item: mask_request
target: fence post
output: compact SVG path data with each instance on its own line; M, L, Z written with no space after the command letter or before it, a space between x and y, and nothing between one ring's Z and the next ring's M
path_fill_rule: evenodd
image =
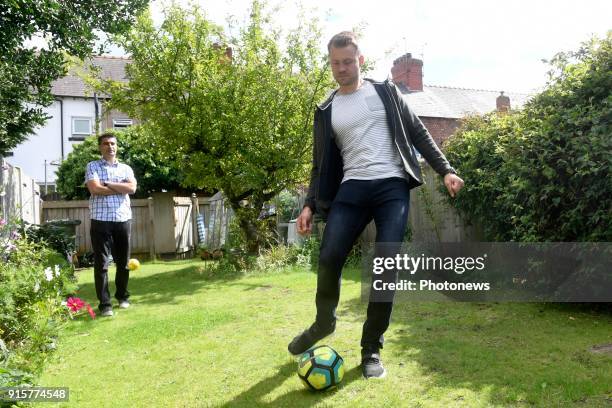
M154 202L153 197L148 197L148 213L149 217L148 224L148 229L149 250L150 260L155 260L156 256L155 249L155 239L154 216Z
M191 225L192 233L192 238L194 254L198 245L197 219L197 215L199 214L199 204L197 195L193 192L191 196L192 206L192 221Z
M19 219L23 221L23 196L22 175L22 170L19 166L14 168L18 171L18 191L19 207L18 205L19 211Z
M2 205L2 212L1 216L7 219L5 200L8 194L7 189L7 185L6 181L8 174L8 165L5 164L4 157L0 160L2 167L0 173L0 197ZM5 171L5 166L7 167ZM6 171L6 176L5 174Z

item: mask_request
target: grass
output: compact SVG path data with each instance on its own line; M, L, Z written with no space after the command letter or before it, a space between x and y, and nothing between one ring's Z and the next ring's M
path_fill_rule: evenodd
M608 354L593 354L587 350L594 345L612 342L612 317L560 306L539 304L397 303L382 355L390 376L381 381L367 381L360 378L359 343L366 305L360 299L359 270L345 271L337 332L323 342L332 346L344 357L347 372L340 388L326 393L314 393L304 389L296 374L296 363L286 350L287 341L312 322L314 314L315 274L299 268L228 280L216 275L196 260L145 264L130 278L133 306L125 311L115 308L116 314L113 318L81 319L70 322L62 332L59 347L41 380L41 385L70 387L70 402L64 406L89 407L189 407L208 406L247 407L262 406L295 407L325 406L478 407L503 406L605 406L612 403L612 357ZM80 296L94 305L93 271L80 271Z

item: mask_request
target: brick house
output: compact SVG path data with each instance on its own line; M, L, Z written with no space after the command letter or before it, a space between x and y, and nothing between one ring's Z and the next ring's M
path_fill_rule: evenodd
M531 95L521 93L503 92L484 90L458 88L452 87L423 85L423 62L408 53L394 60L391 72L393 81L398 85L409 105L420 118L439 146L456 131L462 118L470 114L485 114L495 110L505 112L513 108L521 108Z

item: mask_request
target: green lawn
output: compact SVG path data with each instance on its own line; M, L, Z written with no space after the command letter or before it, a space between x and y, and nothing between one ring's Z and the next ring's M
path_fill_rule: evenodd
M299 268L261 275L232 279L217 277L198 260L146 264L130 278L133 306L126 310L115 309L115 317L92 320L82 318L69 323L61 336L59 347L41 380L41 385L70 387L70 406L115 407L280 406L467 407L514 406L609 406L612 402L612 355L589 353L590 346L612 342L612 318L561 306L534 304L409 303L397 304L382 356L390 375L382 381L362 380L359 365L359 342L366 304L360 301L359 270L345 272L337 332L322 342L332 346L344 357L347 371L341 388L325 393L313 393L303 387L296 374L296 363L286 350L287 342L313 320L316 275ZM80 271L81 297L95 305L93 271Z

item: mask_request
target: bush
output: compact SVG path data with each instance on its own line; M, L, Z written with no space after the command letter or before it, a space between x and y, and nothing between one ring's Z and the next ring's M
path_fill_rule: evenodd
M63 221L57 220L41 225L35 224L23 225L22 232L29 241L45 244L58 253L66 255L66 259L71 261L72 257L76 250L76 242L75 235L70 231L70 227L64 224L70 224L74 222L69 220Z
M612 241L612 215L609 202L612 192L611 174L612 166L612 131L610 93L612 86L612 33L603 40L593 40L574 53L559 54L552 60L553 68L547 88L528 103L522 111L502 116L495 114L467 119L458 132L445 146L446 155L466 181L465 187L452 204L469 219L483 226L486 240L535 242L542 241Z
M49 352L54 349L59 326L68 315L68 310L62 303L65 296L76 289L73 271L63 255L59 254L44 244L29 241L18 233L15 224L7 224L1 219L0 236L3 242L0 251L0 311L0 347L2 354L0 361L0 387L31 382L40 372Z
M276 209L277 214L279 222L288 222L292 219L296 218L299 214L301 210L298 205L298 196L287 190L284 190L279 193L275 199Z
M135 198L147 197L152 191L173 190L180 188L179 182L182 178L180 169L175 160L164 156L152 141L148 140L148 134L139 126L133 126L123 131L117 132L118 154L119 160L131 166L138 182ZM62 163L57 172L57 189L63 198L69 200L87 199L89 195L85 182L85 173L87 162L100 159L96 136L88 137L83 143L75 145L74 149Z

